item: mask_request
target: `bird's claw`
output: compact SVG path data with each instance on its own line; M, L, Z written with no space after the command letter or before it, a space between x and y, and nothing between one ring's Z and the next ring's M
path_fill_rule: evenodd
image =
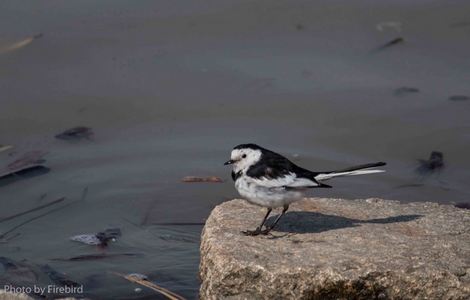
M270 232L272 228L269 228L269 227L263 230L262 231L259 227L254 230L248 230L242 231L243 234L247 236L256 236L261 234L262 235L266 235Z
M247 231L242 231L243 234L247 236L256 236L260 234L261 232L262 231L257 231L245 230Z
M272 229L272 228L269 227L265 229L260 231L260 234L265 235L269 234Z
M256 236L262 233L261 229L259 227L254 230L248 230L242 231L243 234L247 236Z

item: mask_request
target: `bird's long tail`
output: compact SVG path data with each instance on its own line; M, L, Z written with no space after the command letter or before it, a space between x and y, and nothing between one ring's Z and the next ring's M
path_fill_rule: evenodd
M374 169L371 168L387 165L385 162L377 162L375 163L370 163L356 166L345 169L333 171L323 172L319 172L314 178L318 181L323 181L328 180L332 178L346 176L363 175L370 174L386 172L384 171L386 170Z

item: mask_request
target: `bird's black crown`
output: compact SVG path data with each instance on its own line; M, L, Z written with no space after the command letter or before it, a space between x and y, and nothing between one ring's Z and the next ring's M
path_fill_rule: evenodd
M241 144L234 147L233 149L245 149L249 148L247 149L260 150L265 150L265 149L257 145L252 143L247 143L249 144Z

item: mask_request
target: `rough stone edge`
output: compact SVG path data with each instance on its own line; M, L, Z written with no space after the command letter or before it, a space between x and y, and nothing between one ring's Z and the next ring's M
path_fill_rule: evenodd
M8 292L2 289L0 289L0 300L34 300L33 298L26 294L22 293L16 293Z
M423 294L424 286L434 285L439 283L442 278L454 275L447 272L438 275L433 282L429 282L426 278L421 278L425 282L416 282L412 290L413 294L404 295L394 288L400 281L409 283L406 277L394 272L389 272L386 274L378 274L371 272L357 280L353 281L347 279L341 280L341 274L330 274L335 275L322 282L305 282L312 288L303 291L315 291L319 298L312 299L335 298L346 298L350 295L357 295L358 290L363 291L365 286L367 294L361 295L366 299L371 297L380 299L395 298L401 299L426 298L436 296L432 295ZM253 297L253 294L263 295L263 290L252 281L261 276L261 272L267 272L259 267L256 271L249 266L243 266L227 274L222 271L226 269L222 266L217 266L211 258L211 251L208 239L204 238L208 233L208 228L204 226L201 236L201 240L200 251L201 255L199 273L201 282L199 299L217 299L221 296L227 299L245 299L248 297ZM326 199L338 202L360 202L415 206L423 208L430 207L436 207L458 211L466 211L449 204L443 204L432 202L403 202L396 200L389 200L378 198L357 199L327 198L321 198L306 198L303 200L313 200ZM229 287L223 285L214 287L213 285L224 280L212 280L211 278L215 276L208 271L212 270L217 270L216 275L223 274L226 276L232 276L236 273L238 281L233 285ZM444 294L440 295L441 299L460 299L464 300L467 298L459 296L460 292L457 285ZM209 296L204 293L209 290L221 290L223 294ZM395 277L392 284L384 285L382 279L388 278L390 281L390 276ZM249 290L239 293L241 287L249 285L256 287L252 290ZM297 294L292 293L289 295L282 295L296 298L301 298L308 295ZM332 287L324 294L317 287L326 286ZM219 210L225 202L216 206L213 211ZM273 277L272 274L264 274L266 278ZM338 294L329 294L333 290L337 290ZM226 257L226 263L230 263L230 257ZM243 199L233 199L229 201L239 200L244 201ZM273 298L280 298L280 294ZM211 217L207 221L212 222ZM205 280L201 277L205 274Z
M0 300L35 300L35 299L28 295L24 293L18 293L8 292L2 289L0 289ZM64 298L54 298L57 300L79 300L76 298L71 297L68 297ZM88 298L84 298L82 299L86 299Z

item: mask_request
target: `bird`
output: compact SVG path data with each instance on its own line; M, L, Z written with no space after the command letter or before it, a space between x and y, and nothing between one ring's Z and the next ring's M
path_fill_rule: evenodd
M303 198L306 191L313 188L331 188L332 186L325 184L324 181L337 177L381 173L386 170L372 169L376 167L385 166L386 162L377 162L358 165L344 169L332 171L316 172L298 166L285 157L277 153L252 143L236 145L231 152L230 159L223 164L232 166L231 176L236 189L241 196L250 203L267 209L266 213L259 226L254 230L246 230L241 232L248 236L266 235L274 228L282 217L287 211L290 204ZM273 209L279 207L283 207L282 211L271 225L265 225L266 221Z

